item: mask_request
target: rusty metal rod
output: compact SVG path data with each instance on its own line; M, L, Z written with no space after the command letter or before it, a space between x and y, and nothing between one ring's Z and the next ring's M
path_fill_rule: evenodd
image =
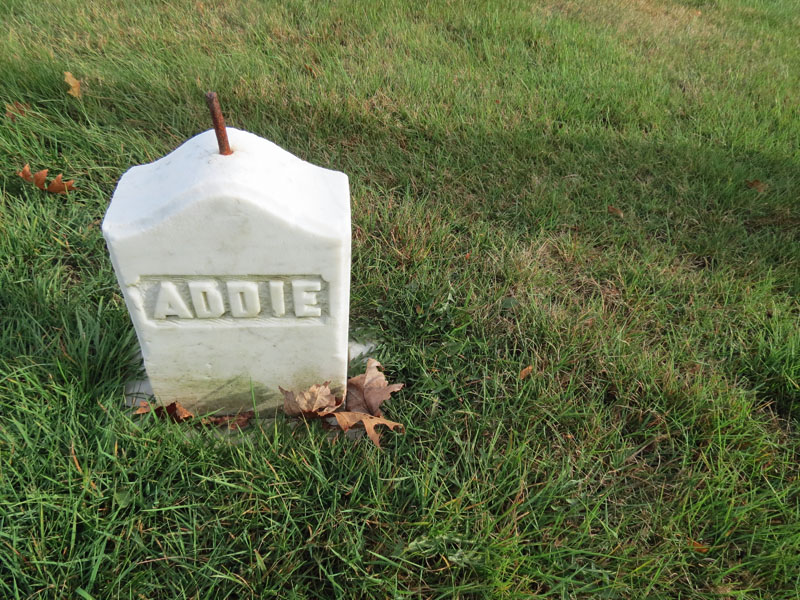
M208 92L206 95L206 100L211 116L219 148L219 152L223 155L229 155L233 153L229 145L224 118L222 114L220 104L216 92Z

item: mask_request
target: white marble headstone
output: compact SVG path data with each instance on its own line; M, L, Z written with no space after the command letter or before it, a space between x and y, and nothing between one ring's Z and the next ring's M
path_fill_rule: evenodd
M157 401L167 404L177 400L189 410L232 412L250 409L254 402L260 410L274 409L283 402L278 387L298 391L328 380L337 395L345 389L347 371L350 258L350 202L347 176L303 161L269 141L247 132L226 128L233 155L220 155L213 129L198 135L155 163L130 168L120 180L103 223L103 234L140 343L147 374Z

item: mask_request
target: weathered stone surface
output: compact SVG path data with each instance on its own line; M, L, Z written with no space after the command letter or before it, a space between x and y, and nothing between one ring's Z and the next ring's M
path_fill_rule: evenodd
M160 161L132 168L121 178L103 223L103 231L140 343L147 373L158 402L178 401L192 411L222 410L232 412L252 408L252 393L260 410L277 408L283 400L277 388L299 390L329 380L335 393L341 393L346 383L350 258L350 213L347 175L308 164L263 138L228 127L233 155L220 156L213 130L197 135Z

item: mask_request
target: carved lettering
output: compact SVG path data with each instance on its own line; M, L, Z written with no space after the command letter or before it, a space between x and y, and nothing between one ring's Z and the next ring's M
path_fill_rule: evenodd
M316 293L321 290L320 282L306 279L297 279L292 281L292 289L293 295L295 316L300 317L317 317L321 315L321 310L317 305L317 297Z
M183 322L187 324L195 322L199 325L205 320L206 326L249 319L268 325L296 319L319 319L328 313L328 284L319 276L282 276L215 277L167 276L142 277L137 285L142 295L145 313L156 322L172 323Z
M269 281L270 298L272 306L272 312L275 317L280 317L285 315L284 285L284 281Z
M160 285L155 305L154 315L156 319L164 319L170 316L176 316L182 318L193 318L193 315L179 293L175 284L171 282L165 281Z
M225 311L224 303L222 295L218 288L217 283L211 280L205 280L203 281L192 281L188 283L192 302L197 318L217 318L223 315Z
M240 318L254 317L258 315L261 310L257 283L248 281L227 281L227 288L231 313L233 317Z

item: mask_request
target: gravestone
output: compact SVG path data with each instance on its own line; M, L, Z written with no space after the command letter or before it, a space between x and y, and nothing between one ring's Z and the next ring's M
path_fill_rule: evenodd
M277 408L283 402L278 387L299 391L328 380L337 396L346 389L350 260L350 217L348 176L307 163L269 141L248 132L226 128L232 154L221 155L213 129L198 135L155 163L130 168L119 181L103 223L103 231L120 286L137 333L148 378L157 401L166 405L176 400L191 411L233 413L256 406L261 412Z

